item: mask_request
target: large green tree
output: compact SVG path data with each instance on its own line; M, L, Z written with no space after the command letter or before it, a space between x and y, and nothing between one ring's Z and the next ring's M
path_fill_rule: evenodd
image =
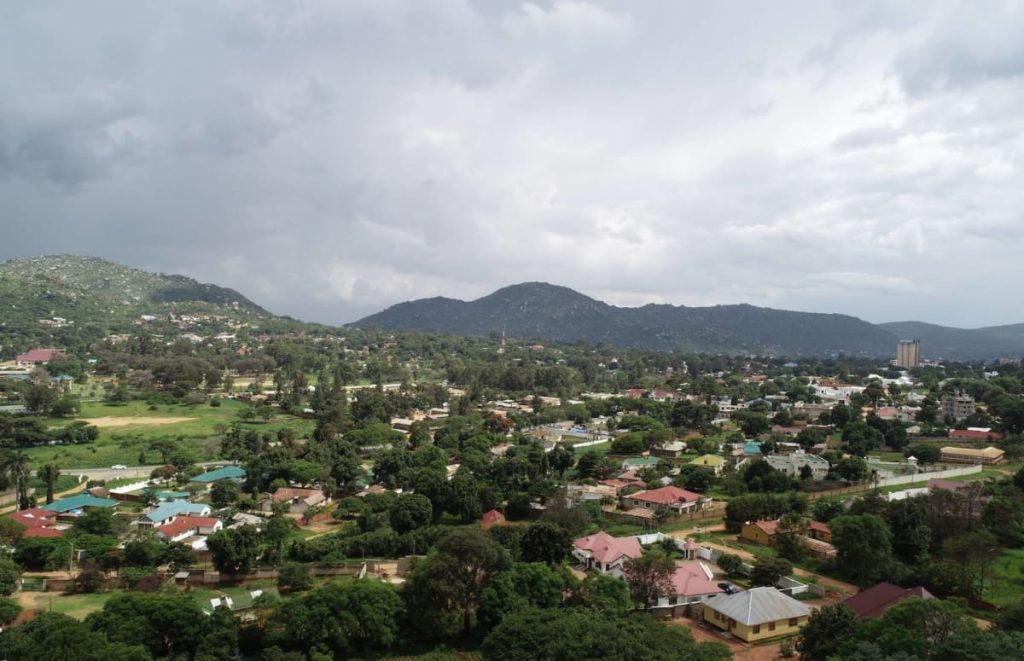
M837 564L843 572L861 587L871 585L885 575L892 559L892 534L883 518L870 514L838 517L831 522L832 542L837 551Z

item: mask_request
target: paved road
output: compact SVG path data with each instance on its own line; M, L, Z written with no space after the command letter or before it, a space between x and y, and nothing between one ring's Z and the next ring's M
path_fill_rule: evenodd
M131 466L124 469L100 468L62 468L63 474L76 475L84 475L87 480L107 480L121 478L148 478L153 470L161 466L161 465L136 466ZM223 461L205 462L196 464L203 467L222 465L230 462Z

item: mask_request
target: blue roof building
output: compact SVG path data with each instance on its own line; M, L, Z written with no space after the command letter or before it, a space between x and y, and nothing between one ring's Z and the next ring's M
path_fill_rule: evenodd
M210 471L201 474L191 478L192 482L209 485L215 482L228 479L236 481L242 481L246 476L246 471L239 466L229 465Z
M138 522L143 525L162 525L172 520L177 516L187 515L202 516L207 516L211 511L210 506L202 503L195 503L179 500L174 500L159 504L156 508L145 514Z
M119 503L115 500L100 498L87 494L80 494L67 498L42 506L43 510L44 509L62 514L93 507L100 507L107 508L114 507Z
M743 454L746 456L758 456L762 454L762 447L760 441L747 441L743 447Z

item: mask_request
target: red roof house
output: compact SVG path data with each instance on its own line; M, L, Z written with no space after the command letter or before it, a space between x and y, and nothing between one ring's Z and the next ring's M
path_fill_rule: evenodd
M40 508L29 508L14 513L9 517L30 528L40 528L53 525L56 521L58 513Z
M54 358L66 356L66 352L62 349L43 349L37 348L29 351L16 357L16 363L20 365L44 365Z
M220 529L223 525L218 517L177 516L171 523L158 527L158 534L172 541L178 541L194 535L210 534Z
M673 593L676 598L676 603L688 603L701 600L709 596L724 592L713 582L713 574L703 563L695 561L677 563L676 569L672 576Z
M963 439L986 440L997 441L1003 439L1003 434L999 432L988 430L988 431L977 429L954 429L949 434L949 438L958 439Z
M637 492L623 497L623 507L630 508L638 507L652 509L663 506L674 510L680 513L698 508L702 498L699 494L673 486L667 486L656 489Z
M481 527L485 530L497 525L505 525L507 521L504 515L499 510L493 509L483 514Z
M886 582L882 582L845 600L845 605L855 612L858 618L880 617L890 608L903 600L914 597L933 600L934 596L922 587L910 588L905 588Z
M28 538L56 538L64 536L64 530L50 527L34 527L26 530L23 537Z
M621 577L621 568L626 559L641 557L642 549L638 539L634 537L615 538L603 531L592 535L574 540L573 555L588 568L596 569L602 573L610 573L617 577Z

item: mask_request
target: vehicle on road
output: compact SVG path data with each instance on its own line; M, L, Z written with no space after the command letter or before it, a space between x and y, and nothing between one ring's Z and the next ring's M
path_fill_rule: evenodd
M116 464L112 466L111 467L112 470L123 470L127 469L127 466L122 464Z
M738 593L740 590L738 587L728 582L721 582L716 585L726 593L730 595Z

